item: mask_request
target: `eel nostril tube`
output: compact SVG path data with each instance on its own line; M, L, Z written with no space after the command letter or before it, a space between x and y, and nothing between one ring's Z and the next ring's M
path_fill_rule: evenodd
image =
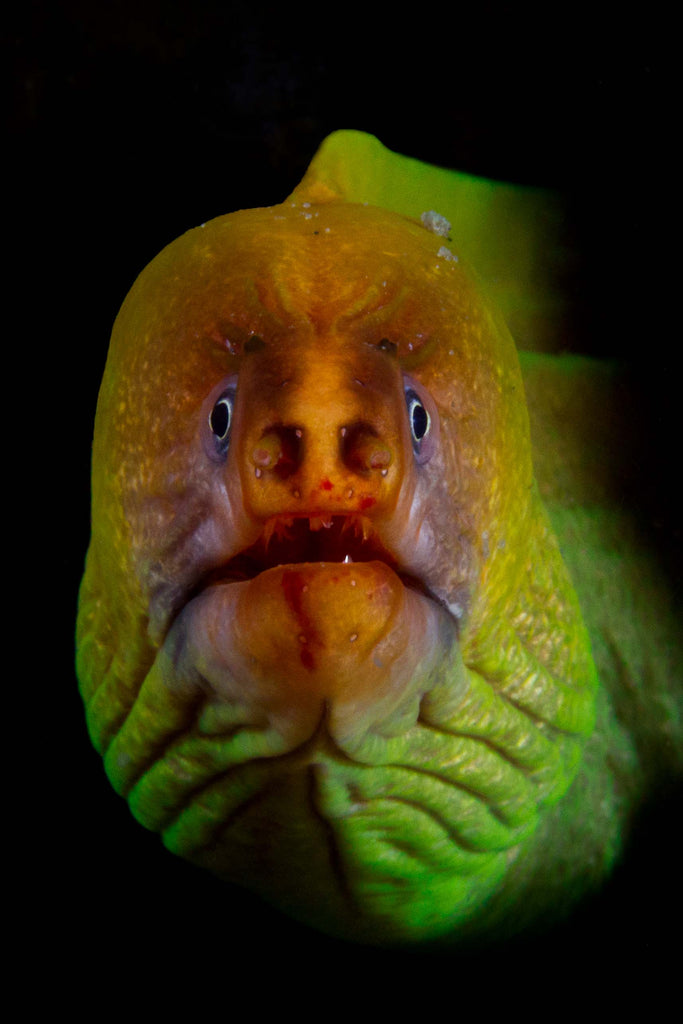
M295 470L299 463L302 432L298 428L277 426L266 430L253 448L250 457L258 476L265 470L276 470L279 476L287 476Z
M393 461L393 453L390 446L383 441L372 427L363 423L343 428L340 432L341 436L342 457L346 465L355 472L364 473L373 470L379 470L386 471Z
M264 469L272 468L278 464L282 455L282 447L280 439L274 433L267 433L252 450L251 459L253 463L257 468Z

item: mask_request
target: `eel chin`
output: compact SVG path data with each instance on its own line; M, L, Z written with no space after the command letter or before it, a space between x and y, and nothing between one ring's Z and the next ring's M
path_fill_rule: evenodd
M251 580L209 587L188 606L182 624L187 657L221 704L248 699L254 709L293 746L309 738L325 711L328 731L342 750L362 759L362 739L370 731L396 728L397 715L403 722L406 704L414 707L424 689L425 671L442 649L449 624L447 613L430 599L404 585L396 573L381 561L358 563L305 563L284 565L264 571Z

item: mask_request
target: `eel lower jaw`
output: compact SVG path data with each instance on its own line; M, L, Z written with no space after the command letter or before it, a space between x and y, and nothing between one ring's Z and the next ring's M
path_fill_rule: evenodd
M245 722L257 721L284 741L277 754L296 748L317 730L324 708L330 739L348 756L362 760L374 757L372 737L401 731L416 721L422 696L433 687L458 639L457 622L423 582L397 564L368 519L337 516L279 520L266 526L257 541L205 575L175 617L164 643L177 687L196 678L208 703L230 717L242 708Z

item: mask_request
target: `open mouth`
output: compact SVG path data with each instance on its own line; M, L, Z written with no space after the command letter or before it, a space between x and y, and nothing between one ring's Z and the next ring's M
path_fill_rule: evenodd
M403 571L395 559L382 543L369 519L361 515L338 514L300 517L275 517L269 520L257 542L211 572L204 582L205 586L248 580L270 569L286 565L309 563L341 563L381 561L394 571L405 586L431 596L420 580Z

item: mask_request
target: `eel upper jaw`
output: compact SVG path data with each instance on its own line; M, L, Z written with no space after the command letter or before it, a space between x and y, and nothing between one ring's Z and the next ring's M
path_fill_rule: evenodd
M430 590L427 581L405 567L384 541L382 535L370 518L359 513L334 513L324 512L319 514L274 516L266 521L256 541L238 552L226 562L211 569L205 574L196 590L251 579L269 569L280 566L317 563L321 564L378 561L385 563L399 578L404 586L442 605L443 601Z

